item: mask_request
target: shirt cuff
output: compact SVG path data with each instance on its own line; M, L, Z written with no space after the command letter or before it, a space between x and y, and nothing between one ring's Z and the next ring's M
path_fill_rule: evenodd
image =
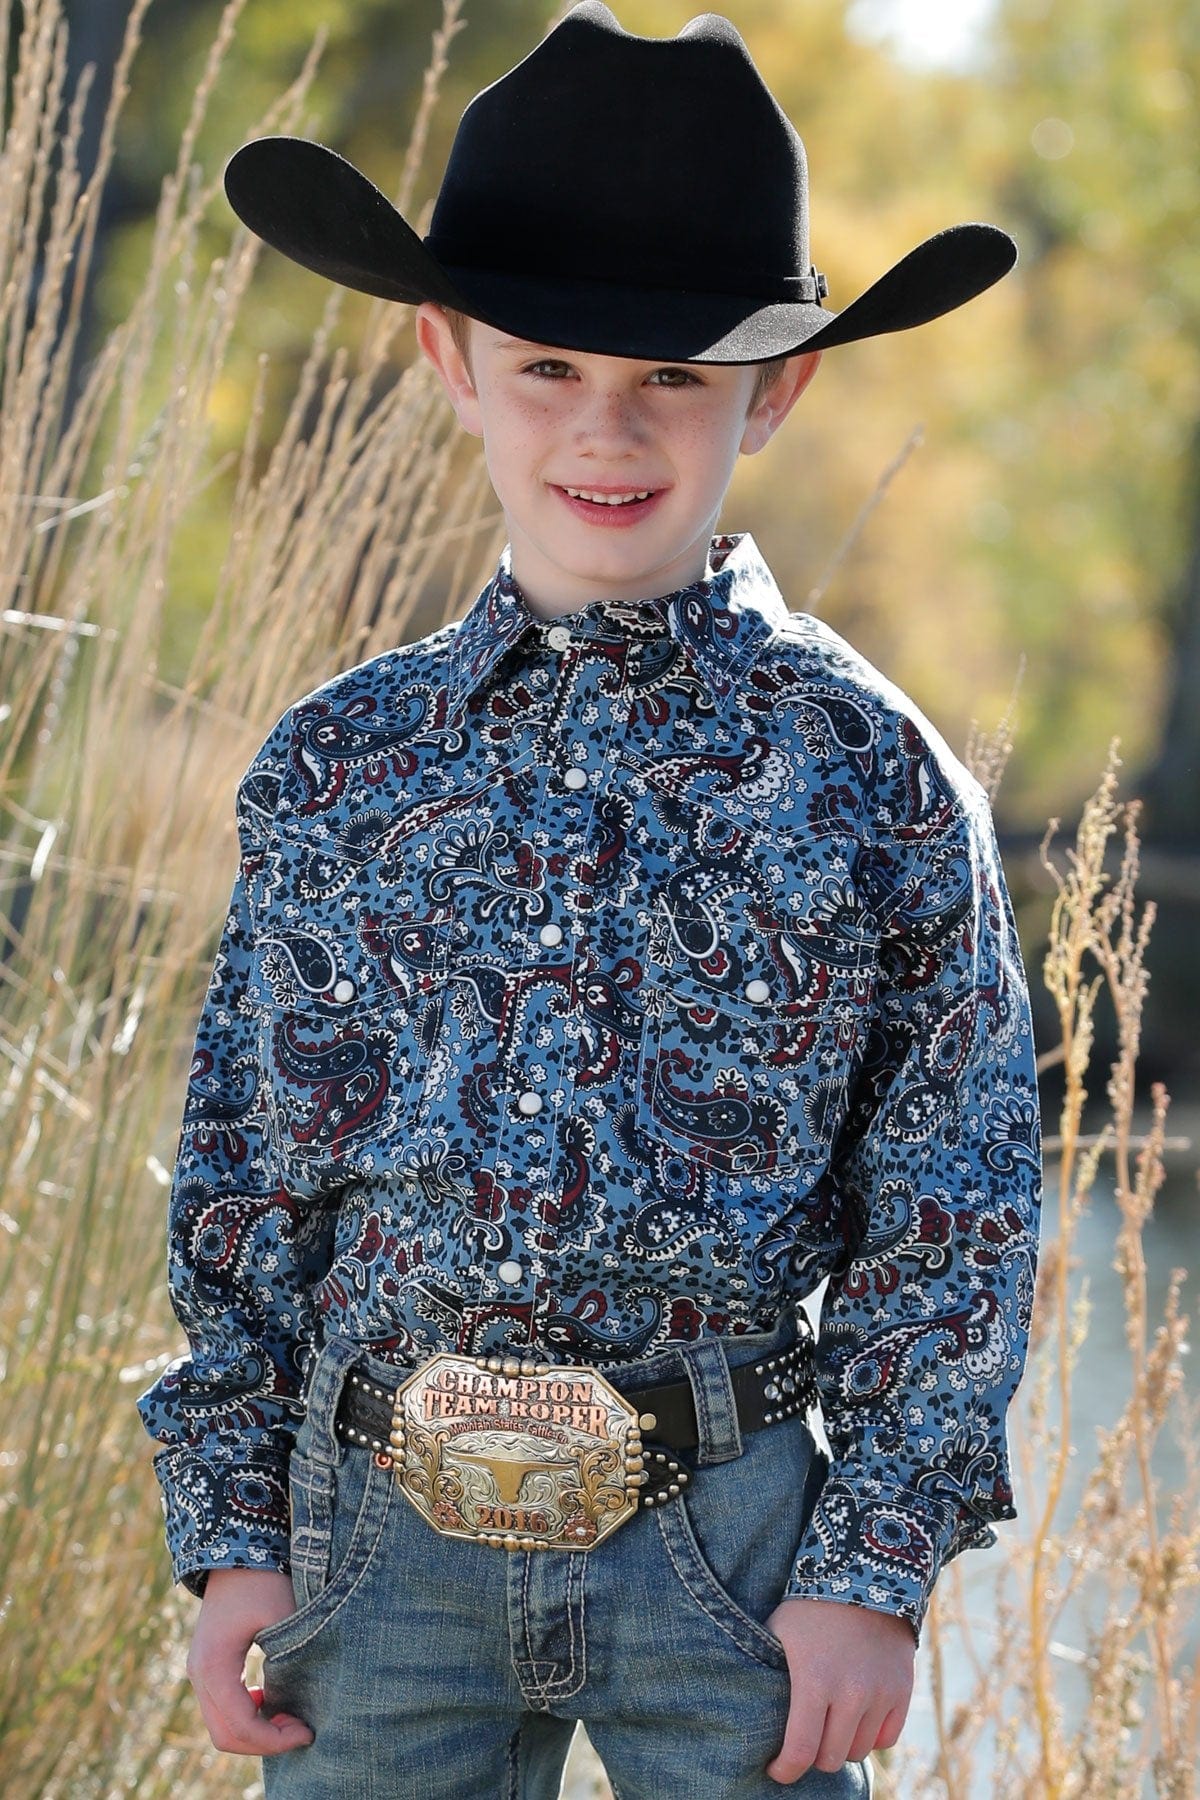
M865 1475L856 1480L831 1473L824 1486L795 1560L786 1597L819 1598L857 1604L906 1618L918 1640L935 1581L944 1563L966 1547L983 1547L995 1542L995 1534L981 1518L965 1523L958 1511L920 1492Z
M234 1457L215 1451L205 1453L187 1446L173 1446L156 1453L153 1466L162 1488L167 1540L175 1580L199 1597L203 1593L208 1574L213 1568L240 1567L286 1571L290 1568L290 1516L286 1454L270 1448L245 1448Z

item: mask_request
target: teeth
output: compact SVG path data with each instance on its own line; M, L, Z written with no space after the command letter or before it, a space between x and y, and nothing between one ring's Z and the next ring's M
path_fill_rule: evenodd
M601 504L616 505L628 504L632 500L640 500L650 497L652 490L641 491L625 495L610 495L596 494L583 490L576 490L567 487L565 491L572 497L579 498Z

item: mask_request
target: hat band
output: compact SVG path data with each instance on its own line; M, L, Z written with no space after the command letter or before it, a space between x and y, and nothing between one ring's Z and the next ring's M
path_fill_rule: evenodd
M561 260L556 266L539 267L529 261L518 271L510 272L535 283L540 278L556 282L578 281L626 289L663 290L678 294L681 288L693 293L734 298L725 287L697 281L693 272L683 279L677 271L663 266L648 270L627 267L620 275L587 268L568 267ZM807 275L745 276L737 296L761 304L817 304L829 294L826 276L812 265ZM491 262L482 261L450 242L431 233L423 241L424 246L452 277L461 272L486 276L511 275Z

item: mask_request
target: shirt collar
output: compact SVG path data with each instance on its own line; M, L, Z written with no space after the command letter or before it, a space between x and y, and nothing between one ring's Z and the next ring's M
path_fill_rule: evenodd
M486 681L504 653L531 631L544 634L553 626L565 626L573 637L646 633L665 627L683 647L717 700L725 700L769 636L790 616L773 576L749 533L713 537L705 576L695 583L658 598L633 603L598 600L556 619L544 620L532 612L511 571L511 546L505 545L496 572L458 626L451 648L450 707L456 713L476 687Z

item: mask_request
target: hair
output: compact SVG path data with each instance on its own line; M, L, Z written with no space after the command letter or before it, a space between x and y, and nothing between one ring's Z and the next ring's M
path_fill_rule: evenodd
M753 412L763 397L781 373L788 358L784 356L778 356L756 364L756 381L748 404L747 413ZM467 315L447 306L443 306L453 341L472 374L469 339L469 319Z
M753 411L782 372L789 358L785 355L780 355L761 362L756 365L757 372L755 384L748 407L748 413Z
M469 335L469 320L468 315L442 304L441 309L447 319L453 342L461 355L473 379L474 373L471 363Z

